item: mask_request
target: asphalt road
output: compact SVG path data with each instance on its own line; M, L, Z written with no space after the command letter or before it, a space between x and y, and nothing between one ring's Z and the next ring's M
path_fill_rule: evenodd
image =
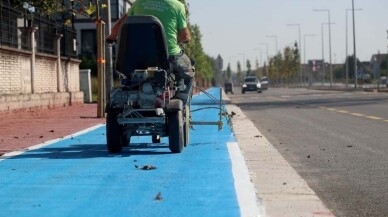
M234 95L228 95L233 103L240 107L247 116L291 165L306 181L322 200L325 204L336 216L360 217L388 217L388 93L321 91L301 89L281 89L271 88L261 94L250 92L242 95L237 88Z

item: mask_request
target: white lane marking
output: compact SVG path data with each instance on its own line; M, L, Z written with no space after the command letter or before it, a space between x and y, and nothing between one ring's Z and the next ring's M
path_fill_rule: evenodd
M260 211L257 200L254 185L251 181L248 169L246 165L245 161L238 144L234 142L235 143L227 143L229 154L231 158L232 164L232 172L234 177L234 181L237 197L239 204L240 209L240 213L242 217L260 217Z
M105 125L106 124L99 124L81 131L75 133L64 137L51 140L35 145L29 147L24 149L23 151L15 151L7 153L0 157L0 161L5 160L5 159L19 155L31 150L35 150L63 140L81 135L89 132L101 127Z

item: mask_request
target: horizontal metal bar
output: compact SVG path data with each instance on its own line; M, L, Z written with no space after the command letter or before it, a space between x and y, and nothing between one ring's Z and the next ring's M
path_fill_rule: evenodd
M119 124L155 124L159 123L160 124L164 124L165 122L165 118L163 117L146 117L142 118L117 118Z
M221 123L219 122L207 122L193 121L195 122L190 122L190 125L218 125Z

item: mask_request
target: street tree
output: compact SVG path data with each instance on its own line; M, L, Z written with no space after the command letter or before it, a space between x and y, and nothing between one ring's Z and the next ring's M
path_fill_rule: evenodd
M242 72L241 65L239 61L237 63L237 74L236 74L238 82L241 82L243 77Z
M231 71L230 63L229 62L226 70L226 81L230 81L231 79L232 72Z
M251 73L251 64L249 60L249 59L246 60L246 64L247 70L246 75L250 75Z

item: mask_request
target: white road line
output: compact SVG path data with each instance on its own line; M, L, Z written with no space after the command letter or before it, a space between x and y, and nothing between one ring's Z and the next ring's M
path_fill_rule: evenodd
M239 147L237 143L228 143L227 145L229 153L232 163L232 170L234 178L234 182L238 201L240 209L240 213L242 217L252 217L261 216L260 211L257 200L254 186L250 179L250 175L243 156Z
M51 140L35 145L29 147L24 149L23 151L15 151L7 153L0 157L0 161L4 160L8 158L16 156L24 153L27 151L31 150L35 150L49 145L63 140L81 135L87 133L105 125L106 124L100 124L75 133L64 137Z

